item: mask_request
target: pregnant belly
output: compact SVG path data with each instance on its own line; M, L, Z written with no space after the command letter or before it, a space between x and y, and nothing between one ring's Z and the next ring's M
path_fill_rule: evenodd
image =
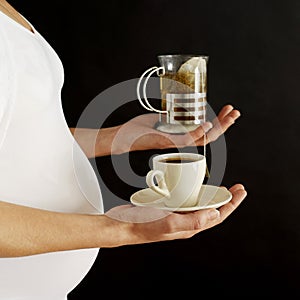
M49 299L53 300L66 299L66 295L77 286L90 269L97 257L99 249L86 249L82 250L77 250L57 252L16 258L0 258L0 299L10 300L11 299Z

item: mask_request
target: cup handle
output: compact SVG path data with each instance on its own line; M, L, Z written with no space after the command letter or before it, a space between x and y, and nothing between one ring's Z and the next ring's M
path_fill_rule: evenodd
M160 113L168 113L168 111L159 110L152 107L147 98L146 93L146 88L148 81L152 74L154 74L156 71L159 76L159 70L161 70L164 72L162 73L163 75L165 71L164 67L151 67L142 74L138 81L136 90L137 92L137 97L141 105L146 109L150 111L152 111ZM146 75L148 73L149 73L146 78L143 85L143 94L144 100L146 104L144 104L141 98L140 92L140 88L141 82Z
M150 188L154 191L167 198L170 198L170 193L166 185L163 172L159 170L152 170L150 171L149 171L146 177L146 182L149 187ZM155 176L157 178L158 186L156 185L155 184L154 180Z

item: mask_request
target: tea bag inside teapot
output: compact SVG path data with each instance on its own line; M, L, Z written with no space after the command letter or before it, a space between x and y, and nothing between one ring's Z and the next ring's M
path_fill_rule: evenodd
M180 80L186 84L196 92L200 92L205 93L206 91L206 60L200 57L194 57L182 64L177 73L181 79ZM210 177L210 173L207 166L206 167L206 177ZM204 156L206 156L206 145L204 145ZM202 102L206 100L205 96L202 100ZM202 121L205 121L204 117ZM206 138L206 135L203 137Z
M198 72L201 73L206 73L206 62L204 58L198 57L193 57L182 64L178 71L178 73L194 73L194 74Z
M197 92L206 92L206 62L204 58L200 57L194 57L192 58L191 58L181 65L177 72L177 77L176 79L180 82L184 84L192 90L190 91Z

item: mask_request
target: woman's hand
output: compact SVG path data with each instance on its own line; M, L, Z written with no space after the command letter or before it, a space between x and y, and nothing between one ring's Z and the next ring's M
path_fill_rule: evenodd
M224 134L229 127L235 123L236 119L240 116L240 112L232 107L231 105L226 105L221 110L216 118L212 123L207 122L193 131L180 135L168 134L155 130L154 127L158 120L158 114L145 114L134 118L119 127L117 132L112 142L111 153L116 154L122 153L130 151L156 149L179 148L190 146L202 146L216 140L220 135ZM100 143L99 147L101 147L101 139Z
M156 149L181 148L188 146L202 146L216 140L220 135L224 134L240 115L239 111L235 109L230 105L226 105L221 110L218 115L212 123L207 122L193 131L180 135L163 133L154 128L159 118L158 114L145 114L138 116L119 126L99 129L81 128L70 128L72 134L85 153L89 158L114 154L121 154L126 152L133 151Z
M189 238L202 231L215 226L223 222L240 204L247 195L243 185L237 184L229 189L233 196L230 202L217 209L206 209L188 213L172 213L162 210L146 207L138 207L130 205L124 205L113 208L104 215L111 220L111 225L118 228L118 240L112 237L105 242L101 242L107 247L113 247L117 245L137 244L168 240Z

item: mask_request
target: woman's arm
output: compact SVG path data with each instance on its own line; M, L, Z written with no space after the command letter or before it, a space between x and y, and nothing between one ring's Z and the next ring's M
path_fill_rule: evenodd
M115 154L119 154L131 151L147 150L154 149L180 148L191 145L202 146L217 139L222 134L233 124L240 115L239 111L235 109L230 105L226 105L220 111L217 118L211 123L207 122L193 131L183 135L173 135L160 132L154 129L154 125L158 120L158 114L145 114L134 118L122 125L113 127L100 129L76 128L70 128L72 134L85 153L89 158L94 157Z
M9 257L24 256L58 251L82 249L87 248L114 247L125 245L147 243L159 241L188 238L199 232L212 227L220 223L232 213L246 196L246 192L241 184L237 184L230 189L233 195L232 201L218 209L208 209L184 214L176 213L169 213L165 211L156 209L129 205L118 206L110 210L105 214L97 215L71 214L54 212L21 206L0 201L0 257Z
M104 128L100 129L84 128L70 128L70 130L75 139L82 149L88 158L103 156L114 154L117 154L112 152L112 145L115 138L121 126L114 126L116 127Z

